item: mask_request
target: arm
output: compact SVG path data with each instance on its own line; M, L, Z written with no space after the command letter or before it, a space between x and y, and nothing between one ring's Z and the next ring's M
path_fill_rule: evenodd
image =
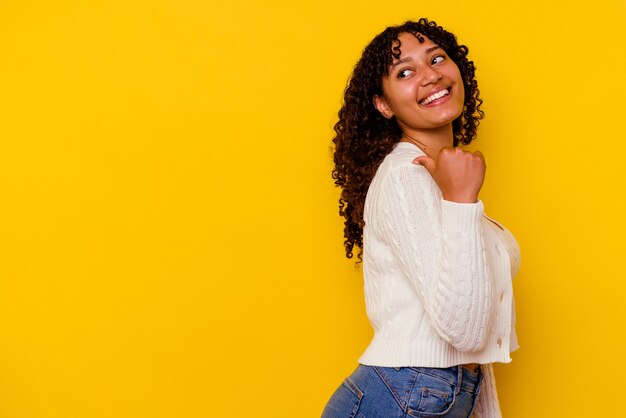
M491 283L487 274L482 238L481 221L483 206L481 201L474 203L457 203L443 200L437 192L437 187L424 167L400 165L392 169L386 189L389 211L384 223L385 233L406 276L421 299L432 324L441 337L461 351L478 351L484 346L491 316Z

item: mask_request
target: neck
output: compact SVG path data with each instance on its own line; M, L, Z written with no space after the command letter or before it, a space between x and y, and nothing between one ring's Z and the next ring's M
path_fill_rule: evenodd
M453 147L453 132L451 123L434 129L424 130L416 130L402 127L402 131L403 133L400 142L409 142L414 144L417 146L431 158L436 159L437 156L440 150L445 147Z

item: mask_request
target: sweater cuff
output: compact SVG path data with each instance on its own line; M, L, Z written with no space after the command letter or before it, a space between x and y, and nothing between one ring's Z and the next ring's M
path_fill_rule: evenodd
M442 199L442 223L445 230L454 233L468 233L477 231L479 229L481 220L484 212L484 205L480 199L475 203L460 203L448 201Z

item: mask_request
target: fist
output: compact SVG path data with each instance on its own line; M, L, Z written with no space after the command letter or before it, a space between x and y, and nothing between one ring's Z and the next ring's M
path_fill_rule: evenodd
M425 167L431 175L439 187L445 200L460 203L476 203L478 198L478 194L483 184L486 168L484 157L480 151L470 152L465 151L458 147L454 148L446 147L440 150L435 160L427 156L421 156L416 158L412 163L421 165Z

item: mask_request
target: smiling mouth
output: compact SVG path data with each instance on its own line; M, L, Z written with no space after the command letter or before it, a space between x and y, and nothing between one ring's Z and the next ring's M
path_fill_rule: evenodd
M427 105L431 103L436 100L449 95L451 91L451 87L450 87L443 89L438 92L433 94L422 100L418 102L421 105Z

